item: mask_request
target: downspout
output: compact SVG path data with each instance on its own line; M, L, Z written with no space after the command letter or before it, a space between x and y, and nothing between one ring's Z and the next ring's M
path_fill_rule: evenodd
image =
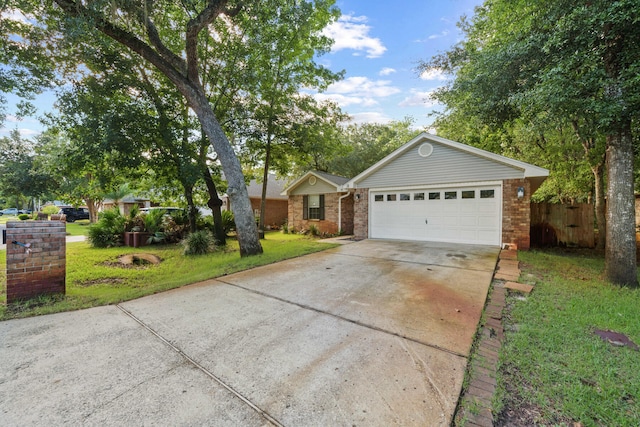
M342 214L341 203L342 199L346 198L347 197L352 193L348 191L347 193L340 197L339 198L339 204L338 208L339 208L338 222L339 228L338 233L340 233L342 229L342 225L341 214Z

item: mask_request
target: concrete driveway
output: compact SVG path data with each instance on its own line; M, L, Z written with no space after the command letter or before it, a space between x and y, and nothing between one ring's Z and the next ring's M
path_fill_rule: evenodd
M113 306L18 320L0 322L0 417L3 425L225 425L234 426L289 425L450 425L460 391L469 351L482 310L498 253L498 248L441 244L368 240Z

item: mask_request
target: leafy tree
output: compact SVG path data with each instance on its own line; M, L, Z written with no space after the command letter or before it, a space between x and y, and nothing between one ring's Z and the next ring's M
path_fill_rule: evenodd
M74 0L35 1L25 0L9 0L3 10L20 10L37 20L39 25L28 24L20 28L12 28L13 33L3 34L3 44L14 38L33 49L42 52L42 44L30 43L35 33L45 33L47 48L54 52L63 52L55 58L58 62L64 54L89 54L110 39L131 50L158 69L177 88L200 121L204 131L213 145L224 170L229 184L228 193L233 202L241 256L257 254L262 252L240 164L210 105L202 84L202 69L198 52L203 42L214 36L208 31L211 24L222 16L231 20L241 12L251 14L254 7L259 7L260 2L250 2L243 12L241 4L230 4L225 0L213 0L205 2L165 3L158 4L150 2L136 3L115 0L86 3ZM71 65L72 61L56 63L58 70ZM33 58L22 58L27 65L33 63ZM175 43L177 34L181 35L180 43ZM3 24L10 20L3 17Z
M345 149L330 157L323 170L333 174L351 178L357 175L415 137L420 132L412 129L413 120L408 117L403 120L384 124L369 123L360 125L350 125L342 129L340 140Z
M49 192L53 185L52 178L42 169L38 167L38 157L36 144L29 140L22 138L17 130L13 130L8 137L0 138L0 151L2 155L0 159L0 193L6 197L14 200L16 207L20 208L24 207L23 197L32 199L37 198Z
M596 202L602 206L602 162L605 149L608 189L606 232L606 275L614 283L637 286L633 182L633 146L631 123L640 110L640 89L637 76L640 65L640 22L637 18L637 0L596 0L581 4L566 0L519 1L491 0L478 9L471 21L461 23L468 38L452 49L423 64L423 68L439 67L456 75L452 83L435 96L461 119L467 115L494 130L519 119L534 123L546 115L552 125L546 127L546 133L553 129L569 125L585 151L585 157L595 177ZM599 213L598 220L602 231L603 218Z

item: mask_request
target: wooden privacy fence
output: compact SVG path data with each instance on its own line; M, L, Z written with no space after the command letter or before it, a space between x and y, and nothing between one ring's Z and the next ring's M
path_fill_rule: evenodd
M531 203L531 246L550 246L583 247L591 248L595 247L595 237L594 206L587 203L567 205L563 204L539 203Z

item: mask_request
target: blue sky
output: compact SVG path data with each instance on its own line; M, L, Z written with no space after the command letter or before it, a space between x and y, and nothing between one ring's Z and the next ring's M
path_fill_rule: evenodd
M345 79L329 87L327 91L316 96L321 99L330 99L336 101L355 123L376 122L384 123L410 116L414 118L416 127L423 128L428 127L432 121L428 114L439 107L428 100L429 93L445 83L444 76L437 73L420 76L416 70L417 63L449 48L459 41L462 35L456 25L462 15L472 16L474 7L481 4L482 0L399 0L395 3L370 0L338 0L337 5L344 15L326 31L336 41L331 52L318 58L318 62L335 71L345 70ZM12 114L11 104L8 117L0 131L0 136L7 136L9 131L16 128L25 136L32 136L42 130L37 118L25 118L18 122ZM53 97L49 95L38 100L39 115L52 110ZM15 102L15 97L8 97L10 101Z

